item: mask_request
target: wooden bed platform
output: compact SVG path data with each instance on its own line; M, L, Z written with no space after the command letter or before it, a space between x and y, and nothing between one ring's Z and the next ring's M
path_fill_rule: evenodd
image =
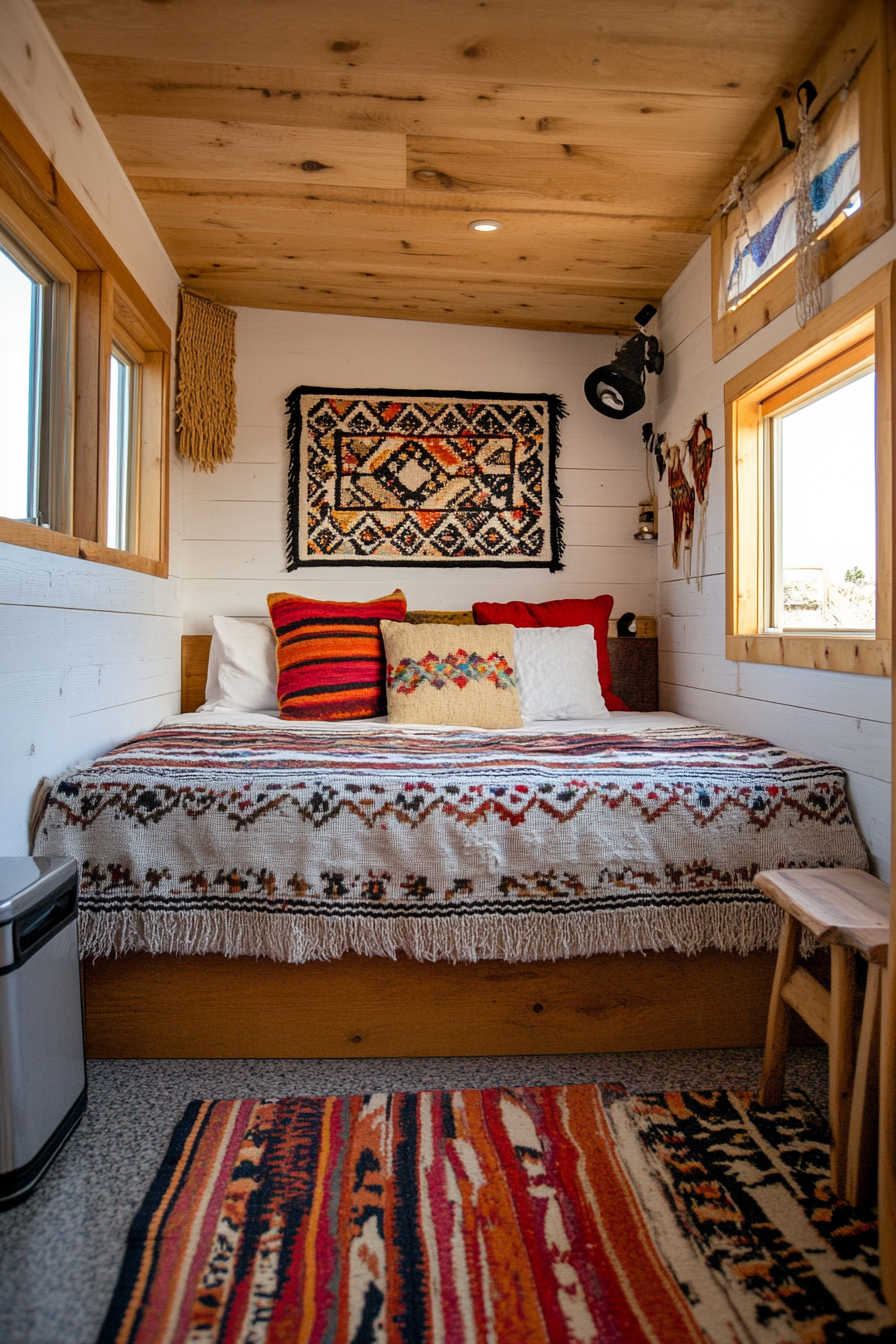
M737 954L708 951L693 957L667 952L515 964L497 961L453 965L348 955L336 961L293 965L264 959L133 954L84 964L87 1049L90 1058L346 1058L515 1055L762 1045L775 963L774 953ZM656 639L609 641L614 662L627 658L629 704L655 709ZM210 636L186 636L183 640L183 711L194 710L204 697ZM815 1040L807 1027L801 1039Z
M84 964L88 1057L97 1058L345 1058L508 1055L751 1046L763 1044L775 961L774 953L735 954L709 951L693 957L667 952L519 964L497 961L455 965L347 955L337 961L291 965L262 959L136 954ZM793 1040L816 1040L808 1028Z

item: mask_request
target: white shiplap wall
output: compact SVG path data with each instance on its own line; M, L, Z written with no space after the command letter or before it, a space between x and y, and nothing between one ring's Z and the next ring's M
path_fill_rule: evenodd
M185 473L183 591L185 634L209 631L212 614L264 615L269 591L285 590L346 600L374 598L400 585L412 607L461 608L478 599L586 597L610 591L617 612L655 613L655 558L653 548L634 541L639 502L645 495L644 458L637 425L615 423L597 415L586 402L581 388L588 371L611 357L616 343L610 338L246 309L239 310L237 324L238 427L234 460L212 475ZM448 389L562 394L570 414L561 424L560 484L567 545L564 570L554 575L542 570L305 567L287 574L284 550L287 472L285 397L299 383L347 388Z
M179 459L172 458L171 579L161 580L123 570L0 543L0 854L26 854L30 799L41 776L57 774L74 762L94 755L179 708L181 473ZM4 0L0 54L0 88L172 328L176 313L177 276L88 105L30 0Z
M657 389L655 421L673 442L685 439L697 415L707 410L715 444L707 519L706 578L701 592L672 567L669 498L665 480L659 489L658 603L659 609L661 706L739 731L764 736L788 748L838 764L848 770L850 795L857 819L880 876L888 877L890 853L890 683L888 679L727 661L725 657L725 452L724 382L797 329L792 308L717 364L712 361L710 307L710 245L708 241L662 301L658 330L667 361ZM896 255L896 230L892 230L823 286L826 304L838 298Z

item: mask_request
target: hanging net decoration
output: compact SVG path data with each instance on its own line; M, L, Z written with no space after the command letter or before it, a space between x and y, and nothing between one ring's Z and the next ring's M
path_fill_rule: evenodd
M799 126L801 134L794 169L794 183L796 202L796 316L799 327L803 327L822 310L822 299L812 194L813 174L817 148L816 127L807 110L811 101L807 90L806 105L799 99Z
M196 468L213 473L220 463L232 459L236 424L236 387L234 378L236 313L230 309L182 289L180 293L180 313L177 337L177 368L176 423L178 452Z
M750 246L750 225L749 214L752 202L753 184L750 179L753 171L753 163L750 159L743 165L730 184L729 191L724 207L724 212L737 208L740 216L740 224L736 234L736 246Z

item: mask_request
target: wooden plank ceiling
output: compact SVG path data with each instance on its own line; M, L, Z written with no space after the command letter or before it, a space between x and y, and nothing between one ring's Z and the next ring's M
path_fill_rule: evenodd
M848 8L838 0L387 0L36 0L186 285L229 304L580 332L623 331L646 300L656 304L704 240L715 198L743 162L757 129L776 102L787 101ZM503 222L499 234L471 233L468 223L483 216Z

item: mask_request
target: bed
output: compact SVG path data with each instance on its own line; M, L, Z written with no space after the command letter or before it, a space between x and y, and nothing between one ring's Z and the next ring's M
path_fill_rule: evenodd
M39 809L34 852L72 854L82 862L82 938L91 1055L292 1057L528 1053L758 1044L762 1038L779 914L752 884L759 868L793 865L867 867L867 855L849 812L844 772L756 740L720 732L674 715L635 713L588 723L537 724L498 733L393 728L371 721L342 726L290 724L262 715L181 715L51 785Z

